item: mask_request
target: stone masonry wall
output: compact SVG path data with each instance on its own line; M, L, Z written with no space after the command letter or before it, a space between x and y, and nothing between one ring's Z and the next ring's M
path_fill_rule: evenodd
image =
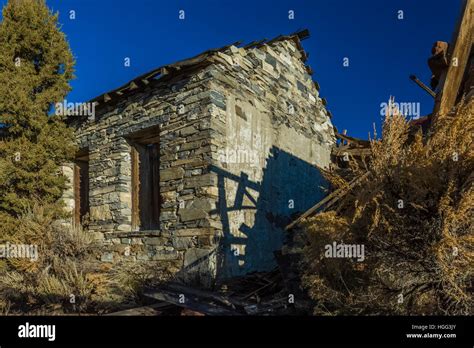
M164 261L175 267L189 266L188 272L182 272L190 280L209 285L214 276L215 270L213 257L208 258L204 264L195 265L196 260L212 252L213 243L216 233L214 224L209 223L206 212L215 196L216 176L208 173L208 165L213 145L210 135L210 106L213 100L209 87L209 75L206 69L189 78L179 77L162 86L156 86L125 99L115 106L98 114L95 121L76 125L79 148L89 150L90 220L88 229L98 241L110 246L110 251L102 255L102 261L111 262L123 257L137 260ZM136 132L159 125L160 143L160 188L162 199L159 231L131 231L131 147L127 138ZM195 272L205 268L203 277Z
M326 169L330 162L330 152L335 140L331 121L315 84L308 74L293 41L285 40L249 50L233 47L227 52L218 54L210 88L225 101L224 105L212 105L211 133L218 146L218 151L213 153L213 159L217 162L214 172L218 173L220 197L218 201L219 220L223 222L222 263L223 270L219 270L219 275L228 276L240 275L253 271L269 270L275 266L273 251L280 249L285 238L283 228L295 214L307 210L324 196L326 183L316 166Z

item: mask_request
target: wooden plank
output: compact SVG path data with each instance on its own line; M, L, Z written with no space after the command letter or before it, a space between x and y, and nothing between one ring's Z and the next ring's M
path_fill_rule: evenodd
M152 226L150 227L155 227L159 228L160 224L161 201L160 184L160 161L159 144L153 144L151 150L150 148L152 179Z
M266 302L255 304L251 304L245 307L245 310L248 315L260 315L268 313L268 314L273 313L277 313L275 311L283 308L287 308L289 306L288 297L283 297L285 298L280 298Z
M370 156L371 154L371 149L369 148L356 148L344 146L340 148L336 148L333 154L335 156L343 156L347 153L348 155L355 156Z
M248 303L243 302L236 299L229 298L221 295L217 293L195 288L191 288L186 286L182 284L175 283L171 283L166 285L166 289L178 293L182 293L186 295L190 295L198 297L202 299L214 300L230 308L235 309L236 304L240 306L248 305Z
M170 308L171 305L168 303L161 302L154 304L140 307L132 308L117 312L105 314L105 316L153 316L158 315L160 314L160 310Z
M335 133L335 136L340 139L343 140L348 141L346 142L352 143L365 147L370 145L370 141L356 138L345 135L346 134Z
M455 104L465 71L467 67L469 56L473 43L474 17L474 0L465 0L462 15L450 46L448 56L450 60L448 69L441 78L442 91L437 95L434 111L435 117L447 114ZM453 63L453 58L457 58L457 67Z
M80 194L81 198L80 207L80 217L81 221L85 215L89 213L89 160L83 161L81 159L78 163L80 170ZM82 223L82 221L79 222Z
M340 198L352 189L356 185L369 176L370 171L352 180L347 187L343 187L338 189L330 194L320 201L315 205L309 209L298 218L294 221L285 227L286 231L290 229L309 216L315 212L321 207L325 204L334 199L335 197Z
M157 228L153 226L152 215L153 210L152 201L152 179L150 148L141 144L136 144L135 147L139 154L139 186L139 208L140 229L149 230Z
M274 283L266 281L268 282L262 286L261 286L255 290L254 290L247 294L243 297L242 298L242 299L246 299L250 298L254 295L259 295L257 294L264 290L268 288L272 285L274 285Z
M131 220L132 230L137 230L140 225L140 220L139 215L140 217L139 206L139 191L140 187L139 176L139 153L133 145L131 148L131 170L132 178L131 182L132 186L131 194L132 198L132 213Z
M436 98L436 93L426 85L414 75L410 75L410 79L427 93L431 96L431 97Z
M160 290L146 292L143 294L147 297L174 304L180 307L189 309L206 314L210 316L230 316L241 315L241 313L235 311L202 301L194 296L177 293L164 289ZM180 295L184 295L184 297Z
M158 237L163 235L162 231L158 230L145 230L147 231L119 232L104 233L104 239L123 238L144 237Z

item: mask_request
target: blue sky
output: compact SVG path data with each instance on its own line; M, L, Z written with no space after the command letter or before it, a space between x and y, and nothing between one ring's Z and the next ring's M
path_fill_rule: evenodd
M310 56L308 63L314 70L313 78L321 85L321 96L327 99L329 108L333 114L333 122L339 130L347 129L349 135L365 138L372 129L372 123L381 124L380 103L387 101L391 94L400 102L421 102L421 116L432 111L433 100L407 78L412 72L428 84L431 75L426 63L434 40L450 41L460 10L460 0L218 0L46 0L49 6L60 13L60 22L77 60L76 79L72 82L73 90L68 97L68 101L83 102L123 84L136 76L159 66L192 56L208 49L223 46L240 40L246 43L264 38L272 38L280 34L287 34L306 27L312 35L302 43ZM124 67L124 57L131 57L131 67ZM295 10L295 19L288 20L288 10ZM185 20L178 19L179 10L185 10ZM343 67L343 57L349 57L349 67ZM76 19L69 19L70 10L75 10ZM397 18L399 9L403 11L403 20ZM0 5L4 5L7 0L0 0Z

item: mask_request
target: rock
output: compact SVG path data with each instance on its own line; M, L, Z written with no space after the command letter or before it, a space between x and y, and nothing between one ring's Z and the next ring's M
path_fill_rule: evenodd
M131 231L131 225L123 224L120 225L115 229L119 232L127 232Z
M194 134L198 132L198 128L197 130L194 126L189 126L180 130L180 134L183 136L188 136L192 134Z
M178 213L180 217L183 222L195 220L202 219L207 217L207 213L202 209L192 208L181 208Z
M141 254L137 255L137 260L142 261L149 261L151 259L149 255L145 254Z
M156 237L152 237L148 238L144 238L143 242L144 242L145 245L164 245L165 243L165 242L164 238Z
M197 239L195 239L192 237L176 237L172 239L172 241L173 247L178 250L185 250L190 248L194 246Z
M173 167L160 171L160 180L163 181L173 180L180 179L184 177L184 169L180 167Z
M150 258L154 261L164 261L175 260L179 258L179 254L178 252L174 250L175 251L160 250L162 251L158 251Z
M185 188L188 188L193 187L193 188L205 186L213 186L217 184L217 176L212 173L208 173L210 174L205 174L200 176L196 176L188 178L185 179Z
M124 244L131 244L132 241L131 238L121 238L121 243Z
M185 252L184 261L184 266L187 267L196 263L204 261L209 255L212 250L210 249L193 248L191 249L190 249Z
M88 232L90 233L93 240L97 242L99 241L103 241L105 239L104 234L105 233L99 232Z
M211 91L210 93L211 101L212 103L223 110L226 110L226 104L225 97L221 94L215 91Z
M113 253L111 252L106 252L101 255L101 261L104 262L113 262Z

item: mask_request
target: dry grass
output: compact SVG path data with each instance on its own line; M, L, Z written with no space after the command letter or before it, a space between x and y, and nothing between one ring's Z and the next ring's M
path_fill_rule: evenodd
M123 261L114 266L110 273L110 279L115 293L119 294L122 299L122 303L130 305L145 303L147 301L142 295L144 290L148 287L155 287L171 279L178 269L174 269L167 264L159 261L139 261L135 262Z
M349 314L471 314L474 303L472 290L474 257L473 214L474 194L472 184L473 180L474 158L472 138L474 123L474 101L469 104L463 104L452 114L438 120L427 137L422 137L421 132L413 133L406 119L398 113L386 117L383 127L382 139L371 141L371 159L367 166L371 176L347 195L334 207L334 211L322 213L305 221L305 228L309 241L305 256L304 282L316 304L315 313L328 315ZM366 260L362 263L351 259L333 259L324 257L324 245L334 242L365 245ZM328 178L336 188L346 185L349 179L368 170L355 161L351 161L349 172L342 175L333 172Z
M95 260L98 249L91 240L88 234L77 228L65 227L54 221L54 214L47 204L41 204L36 202L19 218L13 231L3 235L3 243L36 245L38 258L34 260L26 258L10 258L2 259L2 267L0 267L0 296L3 300L3 312L16 313L84 313L92 310L107 299L106 291L108 282L104 272L100 272L100 266Z
M145 284L153 284L166 279L166 273L153 265L126 263L113 266L99 262L100 247L93 242L88 233L78 228L71 228L54 221L54 215L45 203L35 203L18 219L15 229L2 237L0 244L8 242L12 244L30 244L38 246L38 258L35 262L26 258L8 258L0 259L0 313L7 314L98 314L118 310L131 305L139 304L141 290Z

